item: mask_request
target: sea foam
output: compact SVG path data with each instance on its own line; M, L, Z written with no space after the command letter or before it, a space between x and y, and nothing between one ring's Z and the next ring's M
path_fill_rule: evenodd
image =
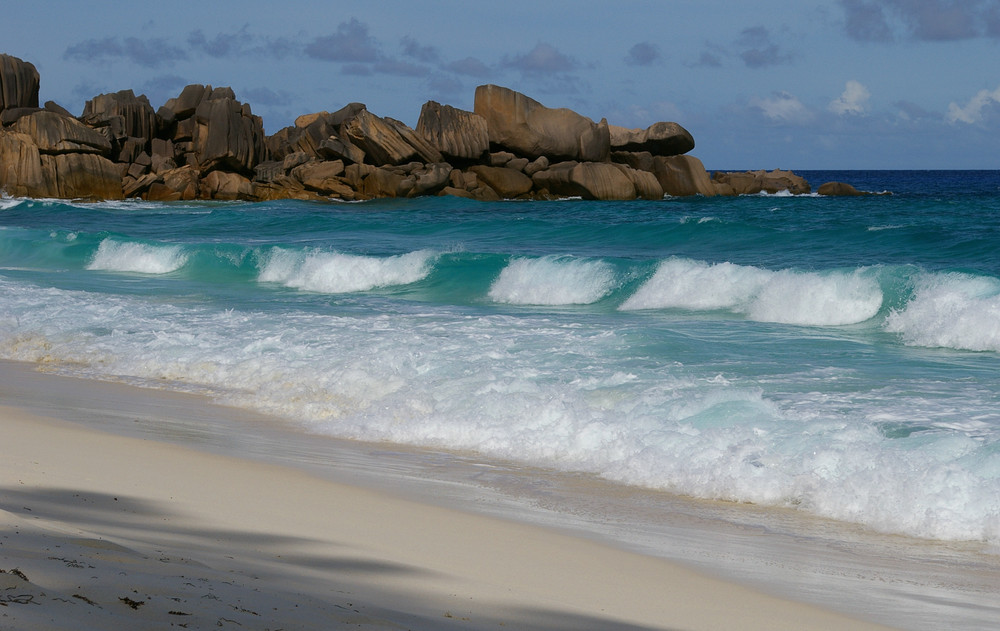
M613 267L604 261L580 259L562 256L547 256L539 258L515 258L502 271L490 288L488 295L494 302L529 305L550 305L591 304L606 296L614 287L615 279Z
M118 241L109 238L102 241L86 268L92 270L145 273L146 274L165 274L175 271L183 266L188 259L181 245L151 244Z
M817 326L830 326L860 323L871 319L878 313L883 301L883 294L877 279L865 270L824 272L775 271L729 263L714 264L686 259L674 258L662 262L652 277L621 305L621 310L660 309L683 309L699 311L724 310L744 315L754 321Z
M904 343L915 346L952 348L963 350L1000 352L1000 279L960 273L922 274L916 281L912 298L905 306L888 314L885 323L885 330L900 334Z
M266 255L257 280L266 283L276 283L292 288L321 293L350 293L413 283L426 278L438 253L427 250L414 251L406 254L383 257L366 256L320 251L305 251L280 248L274 248Z

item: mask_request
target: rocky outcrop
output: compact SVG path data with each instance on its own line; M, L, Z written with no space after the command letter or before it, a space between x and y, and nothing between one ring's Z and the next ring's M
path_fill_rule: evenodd
M483 85L476 88L474 111L487 121L490 144L532 160L544 155L551 160L602 161L607 159L610 149L610 137L607 122L595 123L590 119L565 108L551 109L528 97L511 89L493 85Z
M40 76L33 64L6 54L0 54L0 113L7 109L24 108L38 108Z
M691 134L679 124L672 122L658 122L644 130L638 129L628 129L616 126L609 126L611 151L648 152L653 155L668 156L684 154L694 149L695 143Z
M491 84L476 88L474 113L428 100L422 107L416 129L392 118L378 116L356 101L333 112L321 111L296 117L294 124L266 137L261 119L227 87L191 84L156 110L146 97L124 90L90 98L79 119L51 101L38 108L38 73L30 63L0 54L0 189L9 194L47 197L116 198L123 196L160 200L229 199L253 200L292 199L315 200L451 195L488 201L503 199L550 199L556 196L574 196L590 200L660 199L664 196L733 195L768 191L809 192L808 182L788 171L717 173L711 179L699 159L687 154L696 146L690 133L676 122L657 122L644 129L627 129L592 120L567 108L552 109L518 92ZM849 194L849 188L836 188L834 194Z
M811 187L806 180L790 171L777 170L769 171L758 170L743 172L717 172L713 175L712 180L719 194L732 195L758 194L763 192L772 194L786 191L792 194L807 194L811 191Z

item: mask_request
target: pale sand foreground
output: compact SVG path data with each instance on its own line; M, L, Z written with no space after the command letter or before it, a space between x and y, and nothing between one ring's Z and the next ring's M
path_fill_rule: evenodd
M541 528L419 503L377 492L327 481L288 468L205 453L155 441L108 434L8 407L0 409L0 570L0 629L142 629L161 628L326 629L344 626L395 629L843 629L873 629L879 627L698 574L681 566Z

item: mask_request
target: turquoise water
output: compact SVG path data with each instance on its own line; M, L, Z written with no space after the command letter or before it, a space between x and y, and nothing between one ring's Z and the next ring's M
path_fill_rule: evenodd
M835 179L895 195L852 198L777 195L624 202L481 202L443 198L320 205L301 202L156 204L136 201L78 204L52 200L0 199L0 358L40 363L71 374L209 393L222 402L274 414L313 433L460 450L557 469L595 473L615 481L699 497L784 506L889 532L941 539L1000 541L1000 222L1000 172L803 172L813 184Z

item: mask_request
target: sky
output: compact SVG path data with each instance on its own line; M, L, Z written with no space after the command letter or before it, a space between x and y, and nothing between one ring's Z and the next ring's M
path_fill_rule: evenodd
M268 135L290 124L301 114L336 110L350 102L364 102L371 112L416 126L421 107L428 99L472 111L476 85L491 83L515 89L550 107L567 107L591 118L635 129L670 120L690 130L697 144L693 152L710 169L1000 169L1000 0L806 0L522 1L337 1L259 0L143 3L96 0L39 0L5 5L0 51L33 63L41 74L40 101L53 100L77 115L92 96L127 89L146 95L155 109L192 83L228 86L262 118Z

